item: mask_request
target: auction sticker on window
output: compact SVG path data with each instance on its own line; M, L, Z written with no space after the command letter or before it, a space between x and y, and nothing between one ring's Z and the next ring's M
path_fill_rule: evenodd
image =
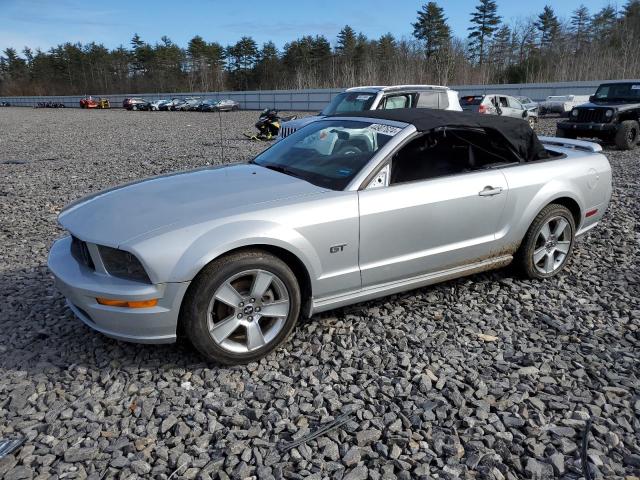
M398 127L388 125L380 124L371 124L368 128L380 134L391 136L394 136L403 129Z
M633 84L635 85L631 85L631 89L634 90L640 90L640 84Z

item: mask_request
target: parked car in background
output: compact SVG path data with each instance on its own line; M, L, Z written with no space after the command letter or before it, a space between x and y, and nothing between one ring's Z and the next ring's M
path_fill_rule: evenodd
M184 101L180 98L175 97L168 101L168 102L164 103L159 106L159 110L163 111L172 110L175 105Z
M512 96L499 94L488 94L486 95L479 95L465 96L461 97L460 102L461 106L464 111L490 115L498 115L522 119L526 120L533 129L538 121L538 113L534 110L527 110L519 100Z
M636 82L626 82L606 83L599 86L595 94L589 98L589 102L573 108L567 121L558 123L556 136L566 138L588 137L596 138L609 143L613 143L619 148L625 150L633 149L640 141L640 81Z
M236 111L240 109L240 105L237 101L229 99L225 99L218 101L215 106L215 110L220 111Z
M184 99L181 103L178 103L173 106L172 110L177 111L188 111L196 107L200 103L201 99L198 97L189 97Z
M284 138L306 125L312 122L331 115L368 110L375 110L379 109L386 110L402 108L422 108L457 111L462 111L458 98L458 92L443 86L423 85L399 85L397 86L367 86L350 88L339 94L317 115L305 117L283 123L279 131L278 139Z
M218 101L214 99L207 99L202 101L198 104L196 109L199 111L206 112L210 112L215 110L215 105L216 105Z
M551 113L556 113L562 115L566 115L571 111L573 107L588 101L589 96L583 95L556 95L554 96L548 96L546 100L539 103L539 107L538 110L540 115L543 115Z
M139 101L136 99L137 100L133 101L128 105L127 110L132 111L147 111L151 109L151 103L145 100Z
M96 101L92 96L88 96L82 99L81 99L79 103L81 108L90 109L110 109L110 103L108 99L104 98L100 98Z
M611 197L611 168L599 145L581 141L539 137L520 120L449 112L403 110L352 113L321 119L267 149L250 162L172 173L102 191L73 203L59 214L59 223L69 234L52 245L47 264L70 309L89 327L117 339L146 343L172 343L182 331L207 360L228 364L255 362L285 342L301 317L515 263L529 279L549 279L561 272L571 257L575 241L601 222Z
M133 110L132 106L135 104L144 104L148 103L145 99L138 97L133 97L129 98L125 98L122 103L122 107L128 110Z
M155 100L149 103L149 110L153 111L157 111L161 110L161 107L166 104L170 102L170 100L166 99L158 99L160 100Z
M9 107L11 106L9 102L3 101L1 102L0 103L0 107Z
M527 110L531 111L534 110L538 113L538 102L533 101L530 97L521 96L517 96L515 97Z

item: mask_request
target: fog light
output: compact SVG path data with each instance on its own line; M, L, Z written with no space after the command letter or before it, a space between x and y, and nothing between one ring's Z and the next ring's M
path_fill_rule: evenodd
M124 300L110 299L98 297L96 300L99 304L107 306L119 307L132 308L147 308L156 306L158 302L158 299L145 300L139 301L130 301Z

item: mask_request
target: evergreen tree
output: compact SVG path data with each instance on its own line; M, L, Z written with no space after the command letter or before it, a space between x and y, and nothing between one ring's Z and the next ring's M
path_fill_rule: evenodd
M512 31L508 25L504 25L499 28L495 34L492 44L491 53L492 51L492 63L498 65L506 66L510 64L512 59Z
M594 15L591 21L591 28L592 34L595 40L601 40L610 36L617 22L617 13L615 7L611 5L607 5Z
M474 11L471 15L471 22L473 25L467 29L471 32L468 37L470 41L469 49L473 59L477 61L478 65L482 66L485 59L487 48L493 35L500 24L501 18L497 13L497 6L495 0L480 0Z
M338 34L337 39L337 44L335 49L337 53L343 56L348 57L354 57L357 45L357 39L355 31L347 24Z
M539 33L540 45L540 49L545 49L553 46L554 42L557 40L560 30L560 23L551 6L547 5L544 8L542 13L538 15L538 18L535 25Z
M576 51L579 51L589 40L590 21L591 17L588 9L582 3L573 13L570 20L570 30L574 37Z
M414 28L413 34L416 38L424 43L425 51L427 58L430 58L450 43L451 37L451 31L446 21L443 9L437 5L437 3L432 1L423 5L422 10L417 12L418 16L417 21L412 24Z

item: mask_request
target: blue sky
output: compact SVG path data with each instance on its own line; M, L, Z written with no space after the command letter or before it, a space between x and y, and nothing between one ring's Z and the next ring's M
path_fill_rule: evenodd
M308 34L323 34L333 43L339 30L348 22L355 30L375 39L388 31L400 38L410 36L417 11L425 1L414 0L274 0L270 1L238 0L182 0L178 2L165 0L0 0L0 51L11 46L21 51L25 45L44 49L68 41L85 43L93 40L112 48L122 44L128 47L130 38L137 32L147 42L155 44L164 34L183 47L195 35L200 35L208 41L217 41L225 45L234 42L244 35L251 35L259 44L271 39L281 48L286 41ZM525 2L515 0L498 0L499 12L506 21L537 15L547 3L552 4L558 15L567 18L581 2L594 12L610 2L606 0L529 0ZM438 2L444 9L455 35L466 37L470 14L478 0L450 0Z

